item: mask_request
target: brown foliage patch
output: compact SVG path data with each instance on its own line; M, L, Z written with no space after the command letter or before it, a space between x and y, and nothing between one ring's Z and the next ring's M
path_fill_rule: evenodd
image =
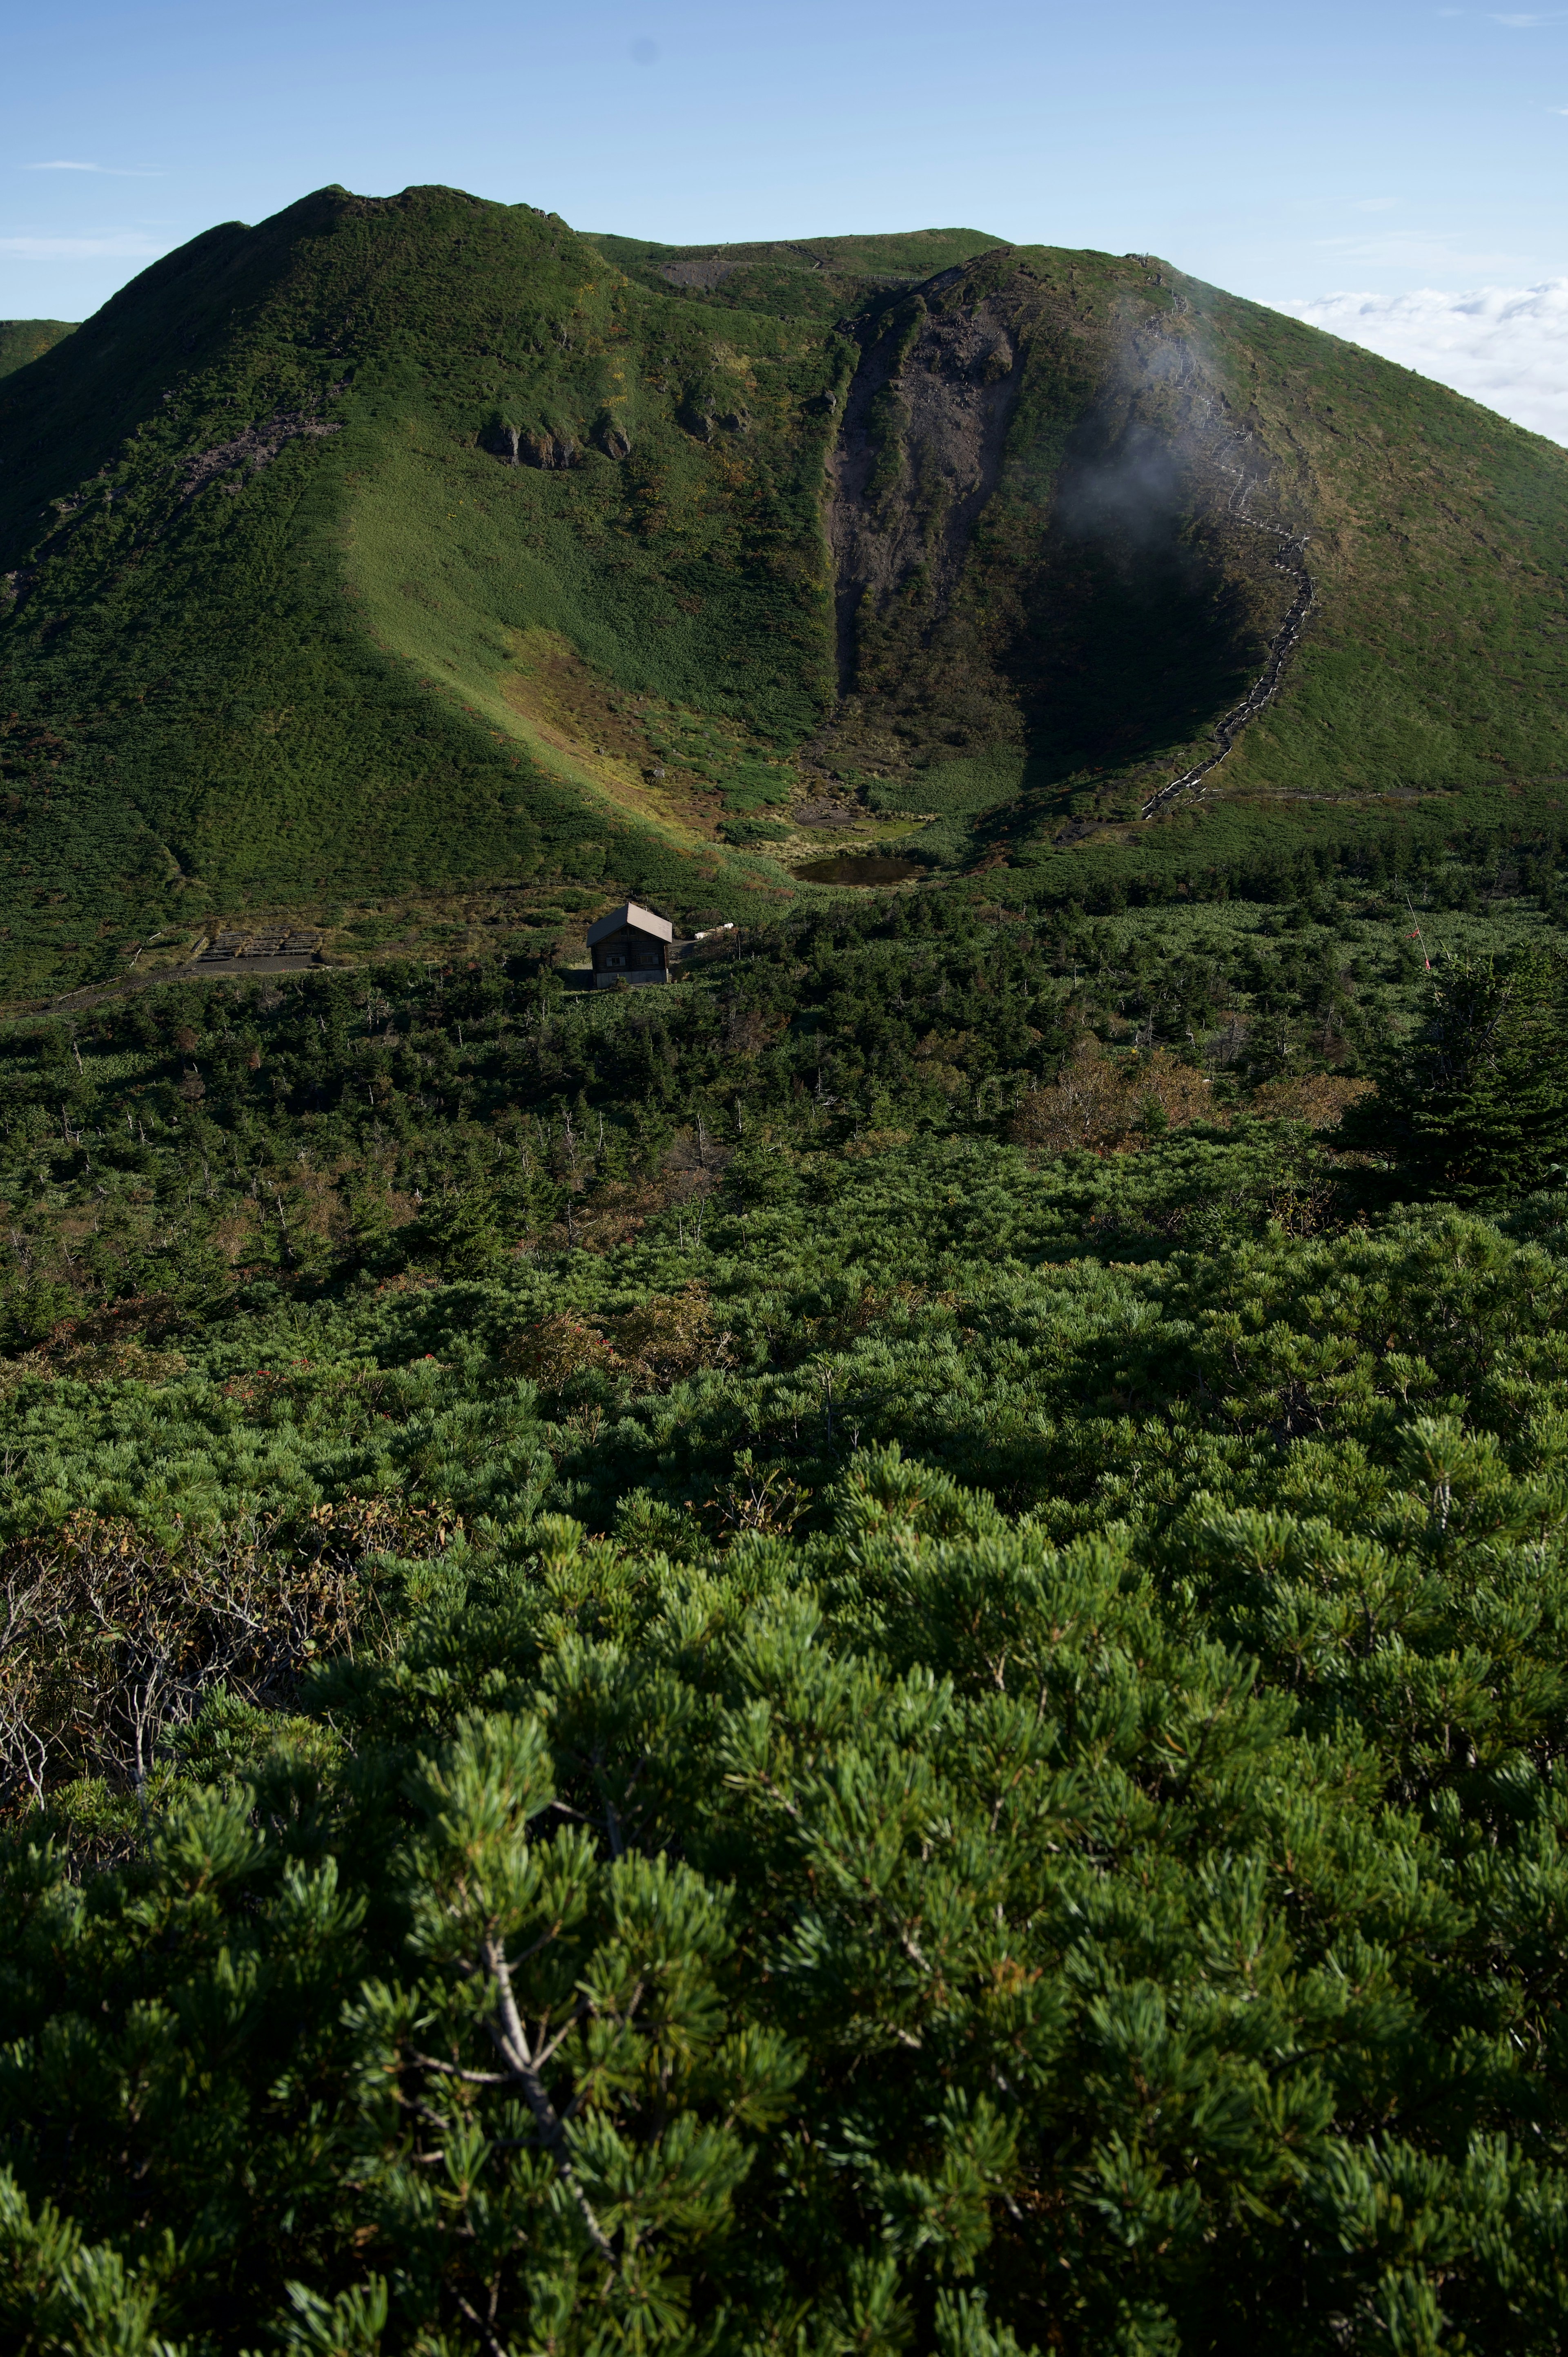
M1275 1080L1260 1086L1251 1098L1249 1110L1261 1117L1304 1122L1316 1130L1328 1130L1337 1125L1347 1107L1373 1092L1373 1082L1328 1073L1312 1073Z
M610 1322L621 1358L657 1384L667 1385L682 1380L703 1368L731 1364L730 1335L717 1326L705 1285L695 1279L679 1293L656 1296Z
M1030 1092L1012 1125L1015 1141L1047 1152L1087 1151L1101 1155L1136 1150L1165 1131L1197 1121L1225 1120L1204 1077L1164 1048L1120 1060L1109 1059L1098 1040L1089 1037L1079 1044L1052 1086Z
M249 1257L255 1245L258 1214L251 1205L247 1204L223 1214L215 1224L211 1237L214 1247L231 1264Z
M789 1026L788 1014L746 1007L736 1007L727 1015L725 1025L725 1046L729 1052L751 1058L780 1038Z
M499 1354L503 1365L536 1383L544 1393L564 1394L577 1376L595 1370L621 1372L652 1387L666 1387L705 1367L731 1364L730 1335L718 1326L704 1284L695 1280L677 1293L653 1296L630 1310L592 1324L575 1311L560 1311L519 1330L508 1339Z
M563 637L540 628L516 634L517 666L501 674L501 694L546 744L571 758L619 807L672 823L683 835L713 839L723 805L708 780L682 766L672 755L655 759L650 743L650 718L629 707L627 699L611 690Z
M574 1206L575 1238L578 1247L598 1253L608 1252L639 1232L647 1220L665 1209L672 1192L668 1184L644 1179L636 1181L612 1180L601 1184ZM554 1233L564 1239L564 1226L558 1222Z
M686 1174L690 1183L684 1187L678 1186L670 1200L680 1200L694 1192L708 1192L731 1157L730 1150L721 1145L704 1126L682 1128L677 1132L663 1154L664 1169L676 1174Z
M599 1367L607 1371L616 1365L617 1355L611 1342L574 1311L556 1312L522 1329L509 1337L499 1355L505 1367L536 1383L545 1393L559 1393L583 1372Z
M0 1549L0 1790L11 1807L44 1799L50 1787L77 1775L100 1775L121 1786L145 1783L168 1730L188 1722L220 1682L243 1701L269 1707L287 1706L297 1675L319 1654L351 1650L372 1602L357 1573L364 1556L379 1551L420 1557L440 1552L456 1526L456 1517L392 1501L350 1499L295 1515L191 1536L188 1544L168 1546L120 1522L78 1514L56 1530Z
M179 1313L171 1297L160 1295L137 1297L112 1304L86 1316L59 1321L44 1342L11 1360L0 1361L0 1394L10 1390L27 1377L84 1381L137 1380L156 1383L173 1380L185 1372L188 1361L179 1351L156 1347L179 1325Z
M873 1128L863 1133L841 1148L842 1157L847 1159L874 1157L898 1149L909 1142L912 1133L899 1128Z

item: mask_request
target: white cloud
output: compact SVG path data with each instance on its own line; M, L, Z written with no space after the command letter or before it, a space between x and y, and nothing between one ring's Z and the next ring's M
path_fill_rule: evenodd
M117 177L164 177L162 173L131 167L113 167L90 162L64 160L55 160L18 166L18 169L32 171L73 171Z
M1405 365L1562 444L1568 445L1568 278L1556 278L1528 288L1482 287L1461 295L1425 290L1394 296L1346 293L1276 306L1290 315Z
M109 258L142 262L154 259L167 250L166 246L150 242L139 232L130 231L95 235L71 236L19 235L0 237L0 254L23 260L48 262Z

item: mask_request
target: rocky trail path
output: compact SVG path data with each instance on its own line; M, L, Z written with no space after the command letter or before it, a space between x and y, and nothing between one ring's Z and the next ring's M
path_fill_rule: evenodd
M1265 666L1243 699L1214 726L1212 736L1217 750L1165 784L1145 802L1139 813L1141 819L1150 819L1173 802L1200 787L1209 773L1221 763L1244 730L1272 701L1316 602L1316 586L1306 565L1305 551L1311 534L1305 531L1294 533L1283 527L1264 523L1244 514L1245 500L1250 485L1242 483L1240 507L1233 511L1235 521L1253 531L1269 534L1280 544L1273 564L1297 581L1296 596L1271 644Z

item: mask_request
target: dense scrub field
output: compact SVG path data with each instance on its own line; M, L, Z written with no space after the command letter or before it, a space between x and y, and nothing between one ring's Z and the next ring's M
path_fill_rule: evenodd
M0 1036L6 1319L1 1372L0 2313L8 2347L69 2352L935 2352L1555 2351L1568 2308L1563 2011L1568 1081L1556 852L1545 839L1461 843L1418 870L1328 862L1204 906L1038 909L929 889L755 933L668 991L586 995L541 956L151 989Z

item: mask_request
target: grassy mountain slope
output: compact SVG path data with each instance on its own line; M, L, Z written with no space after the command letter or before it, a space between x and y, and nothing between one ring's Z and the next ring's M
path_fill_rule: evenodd
M661 726L693 699L748 719L744 748L765 771L757 728L799 737L822 702L822 557L814 501L826 424L801 433L793 409L822 391L823 339L757 322L719 362L671 303L663 341L640 332L626 393L618 380L629 292L590 247L548 218L426 190L387 207L326 194L253 232L220 229L148 273L89 326L74 369L35 368L10 394L0 427L15 450L6 525L16 567L8 650L23 715L11 727L13 927L37 878L65 896L55 932L80 941L86 917L120 928L175 906L225 909L243 900L566 868L660 893L677 906L711 895L711 813L672 829L656 800L628 809L566 755L554 770L530 757L527 722L498 700L513 639L546 623L617 654L627 687L655 700ZM481 443L519 404L572 434L585 463L562 475L502 466ZM708 396L713 371L745 378L750 467L702 444L672 420L681 403ZM648 406L665 420L624 468L593 447L618 415L639 421ZM601 534L593 522L613 483L621 497ZM476 605L461 580L470 563L485 569ZM491 509L507 531L504 552L485 537ZM642 619L640 649L624 636L627 615ZM722 855L741 890L747 863Z
M1402 370L1184 278L1151 259L999 247L966 230L698 251L577 236L555 217L435 188L375 201L326 189L254 230L224 224L159 263L0 389L0 576L4 576L0 939L12 990L109 974L130 941L177 920L486 883L642 891L679 918L766 913L793 888L752 839L823 801L913 838L932 864L1000 857L1067 877L1087 849L1190 836L1179 806L1164 832L1136 820L1146 798L1213 748L1210 730L1255 682L1310 576L1313 610L1276 697L1209 781L1259 834L1277 823L1277 798L1468 784L1563 769L1568 456Z
M895 234L680 247L613 235L593 234L592 242L632 279L657 294L675 292L707 306L758 311L791 317L813 317L831 324L861 309L870 298L915 285L997 247L1004 242L981 231L945 229Z
M50 320L0 320L0 378L34 361L75 331L75 324Z

